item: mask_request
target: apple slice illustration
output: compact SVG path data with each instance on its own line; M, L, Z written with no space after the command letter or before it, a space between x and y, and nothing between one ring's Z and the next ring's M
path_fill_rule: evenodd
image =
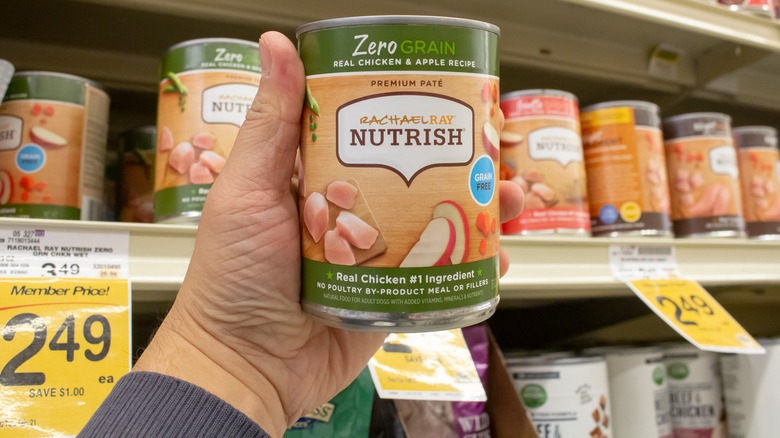
M469 247L470 231L468 220L463 209L457 202L450 200L440 202L434 209L433 218L445 218L451 221L454 227L455 233L455 238L454 247L450 259L453 264L458 264L465 263L467 258L467 251Z
M49 148L60 148L66 146L68 140L40 126L36 126L31 129L30 134L32 140L41 146Z
M11 175L6 170L0 170L0 205L4 205L9 202L13 193L13 183Z
M434 218L427 226L421 235L418 241L412 248L400 265L400 267L421 267L440 266L445 264L449 261L455 246L455 227L452 222L448 219L442 217L438 218Z
M483 126L483 137L484 147L489 156L494 159L499 159L499 154L500 138L498 133L496 129L489 122L485 122Z
M523 142L524 136L521 134L508 131L503 131L500 135L500 147L513 147Z

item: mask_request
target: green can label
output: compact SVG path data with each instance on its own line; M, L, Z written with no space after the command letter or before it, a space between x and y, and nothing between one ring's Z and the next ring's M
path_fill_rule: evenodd
M183 43L170 49L163 59L159 89L158 111L157 154L155 168L154 221L186 221L198 218L211 185L221 172L240 128L256 94L260 79L260 62L257 42L223 39L207 39Z
M308 79L301 142L300 194L303 262L303 296L305 308L327 322L349 326L378 324L386 327L400 321L419 321L435 330L438 318L451 324L454 312L462 315L464 325L477 322L473 315L484 311L486 303L497 302L498 284L498 129L499 125L497 33L455 21L386 22L379 16L376 24L362 22L308 30L299 35L299 47ZM352 313L359 322L351 323L348 316L335 322L327 316L344 310Z

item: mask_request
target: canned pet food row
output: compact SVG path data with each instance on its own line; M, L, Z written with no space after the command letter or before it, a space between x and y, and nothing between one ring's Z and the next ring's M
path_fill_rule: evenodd
M222 170L240 126L243 122L259 85L260 71L258 44L254 42L220 38L187 41L171 47L162 58L156 126L132 129L121 136L117 175L105 174L105 161L108 126L109 97L100 85L87 79L67 74L51 72L18 72L12 77L0 109L0 217L97 220L114 217L124 221L151 222L197 222L210 186ZM104 177L117 178L118 194L104 195ZM105 200L114 200L118 203L115 213L103 205Z
M519 396L540 437L567 437L604 436L642 438L681 438L698 437L721 438L775 438L780 427L780 418L775 413L780 394L780 339L766 339L759 341L766 350L766 355L719 354L701 351L689 345L590 348L581 351L511 352L506 354L509 371Z
M612 347L585 350L576 355L572 352L559 352L536 355L525 353L522 358L509 352L507 356L508 368L519 396L540 437L554 437L558 438L581 437L681 438L694 437L726 438L726 427L717 354L700 351L688 345L663 348L659 347L626 348Z
M595 104L579 110L576 96L559 90L524 90L503 95L500 103L507 121L500 138L501 151L500 178L516 181L526 191L526 206L522 215L501 227L504 234L556 234L610 236L633 235L691 237L708 236L743 236L762 238L780 238L780 155L777 144L777 131L772 127L754 126L731 129L731 117L717 113L690 113L667 118L662 122L659 109L655 104L639 101L618 101Z

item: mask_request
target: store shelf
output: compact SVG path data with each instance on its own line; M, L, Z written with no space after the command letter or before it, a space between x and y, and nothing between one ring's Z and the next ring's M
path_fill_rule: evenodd
M721 287L736 286L756 286L774 289L780 286L780 242L765 242L740 239L697 239L621 238L617 239L528 237L503 236L501 245L509 254L512 262L509 272L501 281L502 299L509 304L532 300L581 299L599 297L630 296L632 292L624 285L613 278L609 264L608 253L610 245L624 244L674 247L681 274L698 281L705 286Z
M193 226L173 225L144 224L74 221L39 220L0 218L0 226L6 227L15 226L30 226L80 232L84 232L85 236L94 231L125 232L129 233L129 268L131 285L133 292L134 302L165 302L172 301L185 275L194 246L194 239L197 228Z
M0 27L0 52L23 69L50 69L88 76L115 89L152 92L156 91L158 59L168 46L187 39L208 36L221 36L255 39L265 30L281 30L293 39L296 27L310 21L344 16L390 14L422 14L462 16L492 22L502 27L501 54L505 89L527 88L526 69L535 69L597 81L598 93L589 89L589 94L603 94L615 84L657 91L672 96L683 95L715 100L732 100L739 104L780 111L780 94L770 92L777 88L777 71L766 74L766 69L752 67L755 63L768 59L780 62L780 24L751 14L739 13L697 0L551 0L534 2L439 0L423 2L408 0L347 0L336 2L300 0L292 8L287 1L220 0L83 0L79 1L31 0L11 3L11 16L37 16L37 20L15 20ZM675 74L659 76L648 73L648 54L657 44L668 44L683 50ZM117 24L133 34L131 39L117 33Z
M550 300L568 300L601 297L615 297L632 296L630 290L612 277L608 261L608 248L614 244L655 245L674 246L682 274L705 285L721 288L731 286L753 286L772 290L780 288L780 242L768 242L721 239L685 240L640 238L600 239L591 238L523 237L503 236L501 245L509 254L512 262L509 272L501 281L502 304L507 305L521 305ZM136 302L167 302L173 299L186 272L194 245L196 226L65 221L24 220L0 218L0 226L29 225L79 231L127 231L130 237L130 276Z

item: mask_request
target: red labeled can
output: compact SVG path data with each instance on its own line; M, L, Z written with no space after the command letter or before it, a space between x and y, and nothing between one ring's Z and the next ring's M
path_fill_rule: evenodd
M505 118L505 124L501 135L500 174L501 179L512 180L520 184L526 195L525 209L520 217L502 225L503 234L560 234L588 236L590 232L590 222L579 116L578 101L573 94L559 90L537 89L512 92L502 95L501 105Z
M778 148L777 130L767 126L748 126L733 129L733 136L737 147L743 202L743 212L746 223L746 229L749 237L770 240L780 239L780 152Z

